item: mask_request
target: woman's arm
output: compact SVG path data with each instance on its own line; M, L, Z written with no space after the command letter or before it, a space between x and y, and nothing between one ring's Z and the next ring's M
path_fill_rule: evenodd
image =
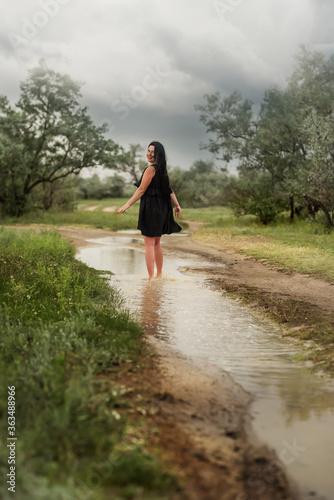
M117 210L116 214L122 213L129 208L137 201L141 198L147 189L151 182L155 174L155 169L153 166L149 166L145 171L140 185L136 190L133 196L129 199L127 203Z
M175 208L175 216L178 218L180 214L181 210L181 208L176 197L175 193L173 191L170 195L172 203L174 204Z

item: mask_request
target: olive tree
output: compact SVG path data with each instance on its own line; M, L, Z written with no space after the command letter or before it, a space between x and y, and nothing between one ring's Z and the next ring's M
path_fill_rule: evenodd
M308 51L303 47L297 58L297 65L289 80L285 89L273 87L266 91L258 113L253 104L236 91L224 99L219 92L205 96L206 103L195 108L201 112L200 119L206 126L207 132L211 135L207 143L202 146L227 163L235 161L240 175L240 182L234 181L238 210L250 211L266 221L273 219L278 212L290 208L290 218L293 219L295 211L295 199L304 199L323 210L326 216L327 225L331 225L330 213L334 194L332 181L333 165L333 129L334 91L334 55L328 59L321 53ZM269 215L263 218L264 212Z
M48 68L43 60L38 66L30 71L27 79L21 85L20 97L16 105L12 106L4 95L0 99L0 202L7 214L19 216L24 213L30 193L39 186L54 183L69 176L79 174L84 168L99 166L112 167L119 148L111 139L105 139L106 126L96 126L85 107L80 104L80 84L72 80L69 76L58 73Z

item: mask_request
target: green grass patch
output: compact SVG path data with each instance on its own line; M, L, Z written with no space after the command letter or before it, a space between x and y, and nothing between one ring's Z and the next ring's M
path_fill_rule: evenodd
M240 226L251 225L253 224L258 225L257 221L255 216L250 215L239 217L234 216L232 210L228 208L220 206L211 206L213 207L191 208L187 208L182 210L181 215L185 220L203 222L211 226Z
M297 220L293 224L285 217L275 224L264 226L256 221L252 216L235 217L230 210L222 207L212 207L212 214L209 209L184 210L183 217L193 220L201 220L206 224L193 236L201 241L217 244L255 258L264 260L271 264L277 265L283 269L304 273L319 277L330 281L334 281L334 230L330 233L324 228L321 222L310 220Z
M26 226L32 224L36 224L48 226L78 226L93 227L99 229L105 229L113 231L137 229L139 206L141 202L137 202L128 210L122 214L118 215L114 212L104 211L111 207L119 208L127 202L129 198L118 198L116 199L92 200L78 200L75 210L68 212L55 209L51 209L47 211L31 211L18 218L5 216L1 219L4 226ZM185 222L186 217L181 214L180 223L184 229L188 228Z
M16 498L61 500L95 498L136 499L165 498L165 493L176 488L176 483L172 475L160 462L157 450L150 451L149 438L151 430L144 420L134 420L135 407L125 387L113 381L113 375L131 364L135 366L139 355L143 352L142 329L130 316L118 294L96 271L77 261L74 256L74 249L55 232L2 229L0 233L0 321L1 325L0 356L1 395L0 400L0 425L2 446L0 453L1 477L9 473L7 440L8 434L7 407L8 387L15 386L16 486ZM0 498L11 498L5 480L0 485Z
M7 217L2 218L2 224L7 225L19 225L40 224L58 226L72 225L75 226L87 226L102 229L108 229L114 231L130 229L137 229L139 203L134 204L126 213L118 215L114 212L102 211L107 207L120 207L126 203L127 199L118 198L120 199L94 200L82 200L78 201L77 208L71 212L66 212L54 209L46 211L36 211L25 214L21 218ZM95 210L87 210L91 207L95 207Z

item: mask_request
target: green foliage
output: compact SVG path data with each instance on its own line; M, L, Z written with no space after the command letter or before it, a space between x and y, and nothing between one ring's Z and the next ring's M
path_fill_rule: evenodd
M21 95L15 107L11 106L5 96L0 98L0 201L4 213L20 217L27 209L27 202L30 194L38 188L47 190L50 184L57 182L69 176L79 174L83 168L100 165L112 167L118 149L114 141L103 138L107 127L96 127L87 112L80 104L80 85L69 77L50 70L42 60L38 67L31 70L26 81L21 84Z
M130 144L128 151L122 148L116 159L115 167L119 170L129 175L133 182L139 182L142 172L147 165L147 164L142 158L144 150L140 144Z
M125 387L114 382L112 374L123 363L134 362L141 351L142 328L131 319L118 294L96 271L75 260L73 248L54 232L3 229L0 233L1 260L0 271L0 319L2 328L0 342L0 374L2 382L0 390L0 430L2 445L0 456L1 473L5 477L8 471L6 443L7 431L7 386L16 386L16 434L18 438L16 451L17 487L18 498L32 499L87 498L87 491L93 498L102 498L105 491L121 494L130 485L147 493L167 490L175 483L170 474L163 471L155 454L148 451L145 436L149 434L144 424L133 424L128 418L128 411L133 409L133 403L127 397ZM2 482L0 489L1 498L8 498L6 483ZM108 471L103 473L96 471L101 465ZM135 434L138 439L130 440Z
M315 108L312 108L309 115L304 122L304 132L310 146L309 161L308 168L301 173L300 177L302 186L308 195L307 198L312 200L315 205L322 209L326 217L326 222L327 226L334 226L334 223L330 216L330 212L334 214L334 149L334 114L322 117L317 112Z
M104 198L119 198L124 196L125 181L122 177L116 174L102 179L95 173L92 177L88 178L79 178L77 183L78 195L79 198L88 199L96 199L100 200Z
M334 170L333 112L334 92L334 55L327 60L321 53L309 52L303 48L297 59L297 65L284 91L274 86L265 92L260 112L257 113L250 102L246 100L237 92L226 98L222 98L218 92L205 96L206 104L195 108L201 112L200 119L207 127L207 132L214 135L204 147L227 162L237 161L242 181L240 189L235 190L236 198L231 201L238 209L251 213L258 213L264 224L275 219L275 215L284 207L281 202L283 196L290 207L290 218L294 219L296 199L304 198L304 204L312 210L321 209L325 214L327 226L334 226L332 216L334 195L332 174ZM266 202L261 202L259 207L259 198L262 194L268 198ZM273 194L268 193L268 182L272 186ZM249 187L243 186L247 178ZM255 186L250 187L255 178Z
M254 174L252 180L247 176L243 176L239 179L231 179L230 186L230 205L233 209L235 214L238 216L246 214L251 214L256 215L263 224L266 225L276 220L277 217L282 211L287 209L287 203L281 193L279 193L273 184L271 176L261 173Z
M169 175L172 186L182 207L203 207L213 205L221 205L226 204L228 197L228 178L226 173L217 170L213 162L206 162L202 160L198 160L193 164L189 170L183 170L179 168L171 169Z
M242 98L241 92L235 91L228 97L223 100L219 91L209 95L205 93L206 105L196 105L195 109L201 112L200 119L207 128L207 132L215 135L215 139L209 139L208 145L203 146L215 155L228 163L235 157L244 157L247 153L247 140L251 139L255 132L253 113L253 105L251 101Z
M25 214L18 219L9 217L2 218L3 223L9 224L24 225L34 223L59 226L62 225L77 225L91 226L102 229L109 229L113 231L132 229L137 229L139 202L132 206L130 210L120 216L113 212L104 212L103 209L111 205L117 207L124 205L127 200L123 198L117 199L108 199L102 200L77 200L77 207L74 211L68 212L51 209L47 211L36 211ZM92 211L86 209L92 206L98 207Z
M72 175L52 183L43 183L36 186L29 196L26 203L26 212L28 213L37 210L46 211L52 208L67 211L74 211L76 200L78 196L77 187L76 189L77 176Z
M316 276L329 281L334 281L334 233L325 228L319 212L314 219L297 219L292 225L290 221L288 212L284 212L276 217L276 222L265 226L253 215L243 215L236 217L231 209L224 207L209 207L198 209L186 209L182 211L184 219L192 221L201 221L206 224L195 233L194 237L202 241L212 243L260 259L265 259L281 269L291 270Z

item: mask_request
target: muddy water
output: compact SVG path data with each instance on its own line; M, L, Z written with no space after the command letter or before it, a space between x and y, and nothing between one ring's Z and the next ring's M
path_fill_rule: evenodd
M111 278L111 283L122 292L130 309L137 315L145 327L146 332L193 358L197 363L208 362L228 372L236 382L254 396L251 408L253 428L260 439L275 449L279 460L302 493L302 499L334 500L334 387L308 372L293 362L292 358L300 349L296 344L282 339L280 330L270 322L258 316L254 312L214 290L206 283L202 273L191 272L191 267L210 266L198 256L189 258L172 255L165 256L164 279L148 284L144 259L144 250L141 240L133 236L90 240L102 246L82 249L78 258L94 268L113 271L116 275ZM249 486L260 498L274 468L259 467L258 476L249 478Z

